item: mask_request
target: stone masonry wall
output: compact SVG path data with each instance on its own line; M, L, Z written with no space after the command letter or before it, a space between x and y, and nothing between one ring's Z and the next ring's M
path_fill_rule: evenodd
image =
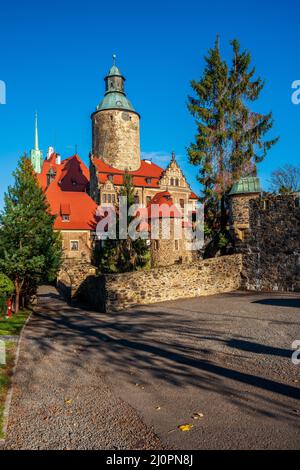
M95 157L100 158L107 164L117 169L133 171L140 167L140 119L137 113L127 111L117 110L104 110L93 114L93 150L92 152Z
M177 265L123 274L95 276L88 276L79 289L79 299L87 303L97 310L111 312L120 310L142 304L149 304L158 302L183 298L189 298L233 291L239 289L241 282L242 259L241 254L200 261L192 265Z
M65 259L62 265L58 274L57 281L57 287L60 292L67 300L71 300L77 296L79 290L90 277L95 276L96 270L89 262L75 259Z
M300 271L299 267L300 253L300 209L297 204L297 200L292 196L270 196L250 201L250 227L247 233L245 241L240 245L239 249L243 255L243 287L248 290L271 291L291 291L298 290L300 286Z

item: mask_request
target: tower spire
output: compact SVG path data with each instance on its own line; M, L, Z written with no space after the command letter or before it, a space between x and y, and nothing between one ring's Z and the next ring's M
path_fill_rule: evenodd
M34 147L31 151L30 154L30 158L33 168L36 173L41 173L43 162L43 155L41 151L39 150L38 129L38 115L36 111L35 115L34 142Z
M36 111L35 116L35 134L34 145L34 149L38 151L39 149L38 132L38 114Z

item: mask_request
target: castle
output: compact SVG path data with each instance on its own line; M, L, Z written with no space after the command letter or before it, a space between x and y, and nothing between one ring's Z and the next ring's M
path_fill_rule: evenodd
M64 258L90 261L97 222L96 212L98 204L109 205L115 204L124 182L124 174L131 174L135 197L135 203L143 207L148 207L155 202L159 204L172 203L182 208L186 205L195 211L198 198L192 191L179 165L173 151L169 165L165 169L149 160L142 160L140 148L140 116L127 97L125 91L125 79L116 65L114 55L114 62L105 79L105 96L91 116L92 124L92 150L90 154L90 166L89 170L77 154L63 160L50 146L45 160L39 148L37 115L35 119L35 143L30 158L40 184L48 200L52 214L56 216L54 228L62 233ZM188 261L190 258L183 242L173 239L169 243L155 242L151 248L153 265L156 266Z

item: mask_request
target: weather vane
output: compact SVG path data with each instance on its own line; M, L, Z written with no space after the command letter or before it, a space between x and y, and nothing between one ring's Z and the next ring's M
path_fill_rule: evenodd
M113 57L113 61L114 65L116 65L116 61L117 57L116 54L112 54L114 55L111 57Z

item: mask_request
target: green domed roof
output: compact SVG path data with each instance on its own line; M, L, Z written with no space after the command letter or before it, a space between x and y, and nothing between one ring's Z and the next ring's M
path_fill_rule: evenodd
M110 92L106 94L104 98L101 102L97 107L97 111L99 111L107 109L122 109L131 111L135 111L132 105L128 99L124 94L117 92Z
M111 109L120 109L135 112L135 111L131 103L126 96L124 87L125 79L116 65L116 55L113 55L113 64L108 74L105 78L106 88L105 94L103 99L97 107L96 109L97 113L99 111Z
M109 72L108 76L122 76L117 66L114 64L111 68Z
M240 179L237 183L234 184L229 194L229 195L246 194L258 193L262 192L261 186L260 183L260 179L257 177L247 176L249 177L244 177Z

